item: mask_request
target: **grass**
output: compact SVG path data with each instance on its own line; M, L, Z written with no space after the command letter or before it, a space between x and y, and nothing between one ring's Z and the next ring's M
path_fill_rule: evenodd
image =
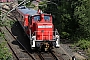
M12 54L11 53L7 53L10 51L9 50L6 45L6 42L0 42L0 60L10 60L12 58Z
M87 59L90 59L90 48L88 48L86 54L89 58Z
M71 49L74 49L75 52L80 51L85 52L85 55L89 57L87 58L90 59L90 41L89 40L81 39L83 40L79 40L78 42L71 45Z

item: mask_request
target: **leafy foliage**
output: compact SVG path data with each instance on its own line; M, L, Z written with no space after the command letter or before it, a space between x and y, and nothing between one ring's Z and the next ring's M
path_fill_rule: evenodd
M66 38L70 37L69 36L69 33L65 32L62 32L62 33L61 37Z
M3 34L0 30L0 38L3 39L4 37L4 32Z
M11 56L11 53L8 53L8 48L5 46L6 42L4 42L0 44L0 60L10 60Z
M84 49L82 50L89 49L90 47L90 41L83 39L79 41L77 41L79 42L75 45L81 48L79 49Z
M47 7L47 2L45 1L41 2L39 2L39 10L40 8L43 12Z
M1 16L0 19L0 60L10 60L12 56L12 54L7 52L9 51L8 48L6 46L6 42L2 42L4 38L4 34L5 33L1 32L1 27L5 26L2 24ZM0 11L0 16L1 14L1 9Z

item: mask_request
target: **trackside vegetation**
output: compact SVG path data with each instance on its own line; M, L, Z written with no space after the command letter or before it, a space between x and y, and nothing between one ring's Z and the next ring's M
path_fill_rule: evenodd
M8 47L5 45L8 43L4 41L4 32L3 34L0 30L0 60L10 60L12 57L12 55L9 51Z
M0 60L10 60L12 58L12 54L8 52L10 51L9 50L7 46L6 47L7 42L5 42L4 38L4 34L5 33L1 32L1 27L3 27L1 17L1 9L0 11Z
M6 42L2 42L1 44L0 42L0 60L10 60L12 56L12 54L7 52L9 52L9 51L7 47L6 46Z

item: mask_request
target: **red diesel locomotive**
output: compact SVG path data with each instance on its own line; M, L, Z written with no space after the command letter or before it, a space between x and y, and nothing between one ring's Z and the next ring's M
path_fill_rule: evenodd
M32 49L34 48L45 49L43 50L48 51L48 49L51 49L53 47L59 47L59 33L58 35L56 30L55 32L54 26L52 22L52 18L51 14L47 14L42 12L43 11L38 10L38 11L31 8L28 8L24 6L19 6L21 7L16 8L18 19L19 23L21 24L23 28L30 40L30 44Z

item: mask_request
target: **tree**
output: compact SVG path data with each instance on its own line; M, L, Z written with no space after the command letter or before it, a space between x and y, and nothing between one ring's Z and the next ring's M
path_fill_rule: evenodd
M89 27L90 29L89 13L86 12L90 12L89 11L88 7L90 7L89 1L90 2L89 0L66 0L68 1L64 0L59 0L61 1L57 0L59 1L53 0L49 0L52 2L56 3L57 5L57 6L54 4L49 4L47 5L47 9L45 11L49 13L50 13L55 16L54 21L55 27L58 28L59 32L60 33L62 38L69 38L71 40L77 40L83 38L89 38L90 34L89 35L90 32Z

